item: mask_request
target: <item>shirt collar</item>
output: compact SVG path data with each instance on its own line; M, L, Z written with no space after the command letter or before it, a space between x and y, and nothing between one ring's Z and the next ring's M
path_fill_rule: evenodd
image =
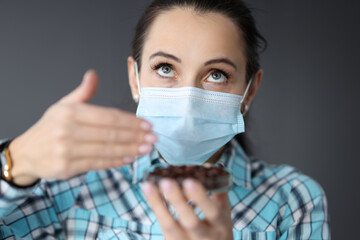
M233 176L233 183L238 186L250 189L252 188L251 179L251 166L249 158L244 151L238 142L233 138L226 146L225 150L220 157L219 161L214 165L221 166L228 169L232 172ZM130 165L131 171L133 173L132 182L134 184L138 183L143 180L144 176L151 166L158 164L167 164L160 156L156 150L154 150L149 154L138 158L134 163Z

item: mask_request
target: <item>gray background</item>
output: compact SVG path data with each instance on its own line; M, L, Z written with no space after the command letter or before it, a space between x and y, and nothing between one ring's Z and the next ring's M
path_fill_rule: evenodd
M269 42L268 50L262 55L262 65L265 73L262 85L252 109L249 131L257 155L268 162L279 164L285 163L295 166L318 181L326 191L329 203L333 239L354 239L359 220L359 178L357 173L359 167L358 142L360 117L358 102L360 80L358 76L360 35L359 30L359 2L329 0L325 1L303 0L251 0L250 5L253 9L260 29ZM136 106L132 101L127 81L126 57L130 54L130 44L137 19L149 1L20 1L1 0L0 5L0 104L1 113L0 138L18 136L39 119L46 108L78 85L84 72L90 68L96 69L101 77L100 88L91 103L134 111Z

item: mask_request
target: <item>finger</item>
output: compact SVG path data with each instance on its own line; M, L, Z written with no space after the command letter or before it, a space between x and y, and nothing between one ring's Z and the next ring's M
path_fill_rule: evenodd
M78 123L83 123L101 126L106 126L124 128L136 130L143 130L147 131L151 130L151 124L145 120L137 118L135 114L126 112L118 109L108 107L104 107L87 104L82 104L80 105L76 105L75 117L75 121L80 122Z
M231 208L230 203L228 197L228 192L224 192L222 193L214 194L211 196L211 200L212 199L223 209L228 209L230 211Z
M198 218L194 211L188 203L187 205L187 200L184 195L180 187L177 183L172 180L168 179L164 179L160 181L160 189L164 194L167 201L175 208L179 218L180 223L189 233L197 236L198 237L205 237L209 232L207 227L205 223Z
M208 195L207 194L206 190L201 183L193 179L186 179L183 183L184 192L188 199L191 199L195 204L195 205L199 207L204 214L205 215L205 219L211 223L212 224L224 224L223 219L224 221L223 210L216 202L212 201Z
M86 102L90 100L94 95L98 87L98 76L94 70L88 70L85 74L81 83L79 86L67 95L63 97L60 101L61 102Z
M73 135L74 140L81 141L86 141L90 142L92 141L110 143L147 143L152 144L156 142L157 138L155 134L147 131L136 130L120 128L108 127L98 127L91 125L87 125L79 124L74 128Z
M143 144L137 144L139 143L131 144L119 144L96 142L76 143L76 147L70 148L68 149L69 153L66 155L70 158L97 158L95 157L104 158L112 158L133 157L147 154L152 151L152 145L147 143Z
M148 182L142 183L142 190L147 200L156 216L159 223L166 239L188 239L178 223L171 214L166 206L165 207L164 201L159 192L157 187L153 184Z
M71 168L74 172L79 173L95 170L107 169L120 167L124 165L126 165L134 161L134 158L129 157L125 157L123 158L85 158L75 159L72 161Z

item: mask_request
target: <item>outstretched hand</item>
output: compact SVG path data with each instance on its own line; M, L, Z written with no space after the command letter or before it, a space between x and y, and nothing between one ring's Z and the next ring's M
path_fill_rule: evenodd
M13 168L12 173L14 182L19 185L28 185L40 178L65 179L86 171L118 167L129 163L137 156L146 154L151 151L153 143L157 140L155 135L151 131L151 124L144 120L137 118L135 114L129 113L113 108L92 105L87 103L94 95L98 86L98 77L95 71L89 70L85 74L81 84L76 89L48 108L40 120L24 133L15 139L9 147L13 162Z

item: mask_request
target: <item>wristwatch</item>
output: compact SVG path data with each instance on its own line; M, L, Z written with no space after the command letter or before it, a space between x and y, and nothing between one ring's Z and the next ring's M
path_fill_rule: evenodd
M40 179L29 185L25 186L21 186L14 183L12 178L11 171L12 165L12 161L9 150L9 146L13 139L9 139L11 140L0 141L0 161L1 179L2 181L6 181L9 185L18 189L24 189L28 188L33 187L39 183Z
M0 148L1 156L0 154L1 162L0 160L1 166L1 178L4 180L8 182L11 182L12 180L11 171L12 165L12 161L9 150L9 146L12 140L6 140L0 144Z

